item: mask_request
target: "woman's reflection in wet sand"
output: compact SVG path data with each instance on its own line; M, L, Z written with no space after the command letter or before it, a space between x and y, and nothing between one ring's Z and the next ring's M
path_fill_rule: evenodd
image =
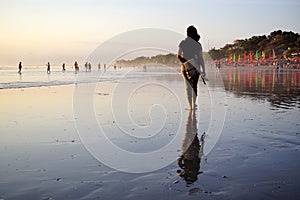
M187 184L191 184L195 182L198 178L198 175L203 172L200 172L200 167L201 157L203 156L203 152L204 142L205 133L203 133L199 141L198 135L197 122L195 112L195 110L190 110L188 116L186 124L186 128L184 138L182 142L182 154L178 160L178 165L181 169L177 170L178 174L185 180Z

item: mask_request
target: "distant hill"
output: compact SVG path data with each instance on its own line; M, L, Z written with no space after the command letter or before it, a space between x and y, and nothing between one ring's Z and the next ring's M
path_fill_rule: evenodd
M128 66L138 66L147 64L152 63L156 63L163 64L171 66L177 65L179 64L175 54L173 54L169 53L171 54L161 55L162 54L149 57L143 56L137 57L133 59L125 60L126 59L118 60L116 61L116 65L121 66L127 67Z
M177 55L175 54L170 53L170 54L163 55L161 54L150 57L143 56L137 57L133 59L125 60L126 59L118 60L116 61L116 65L119 66L127 67L130 66L139 66L152 63L153 64L157 63L160 64L177 67L181 64L177 58ZM209 57L208 53L206 52L203 53L204 59L205 59Z

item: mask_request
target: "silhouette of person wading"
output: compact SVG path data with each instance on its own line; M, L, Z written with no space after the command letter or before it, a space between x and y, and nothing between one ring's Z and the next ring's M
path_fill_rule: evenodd
M46 64L47 68L47 74L50 74L50 63L49 62Z
M19 62L19 64L18 69L19 69L18 73L21 74L22 66L22 62Z
M205 74L206 76L205 70L205 66L202 51L202 45L198 42L201 36L197 33L197 29L193 26L189 26L187 29L187 37L180 42L177 57L182 64L181 69L184 80L186 91L187 98L188 102L188 109L196 109L197 86L200 74L205 85Z

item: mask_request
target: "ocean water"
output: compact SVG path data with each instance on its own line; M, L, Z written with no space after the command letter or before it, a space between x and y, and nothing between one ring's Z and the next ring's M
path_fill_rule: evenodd
M40 66L34 67L23 67L21 75L17 71L17 69L13 69L10 67L0 67L0 89L26 88L33 87L49 86L60 85L64 85L82 83L91 83L96 82L111 81L121 79L125 77L130 78L146 76L152 76L161 75L156 71L149 72L147 73L142 73L146 71L143 67L121 68L114 69L111 67L106 70L102 69L99 70L94 68L90 71L86 71L85 69L81 69L79 72L75 73L74 69L68 69L64 72L62 72L61 67L55 66L51 69L51 73L47 75L46 67ZM172 73L176 70L169 70L164 73Z

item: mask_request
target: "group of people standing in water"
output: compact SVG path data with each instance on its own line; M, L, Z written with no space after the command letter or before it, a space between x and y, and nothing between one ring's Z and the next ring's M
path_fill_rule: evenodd
M51 66L50 62L47 62L46 67L47 74L50 74L51 72ZM86 71L91 71L92 67L91 63L86 62L85 65ZM75 72L76 74L79 70L79 65L77 61L75 61L74 66ZM18 73L21 74L22 72L22 67L23 69L22 62L19 62L18 69ZM65 72L66 70L66 66L64 62L62 65L62 72ZM98 67L98 72L101 68L101 65L99 62ZM104 70L106 70L106 64L104 64Z

